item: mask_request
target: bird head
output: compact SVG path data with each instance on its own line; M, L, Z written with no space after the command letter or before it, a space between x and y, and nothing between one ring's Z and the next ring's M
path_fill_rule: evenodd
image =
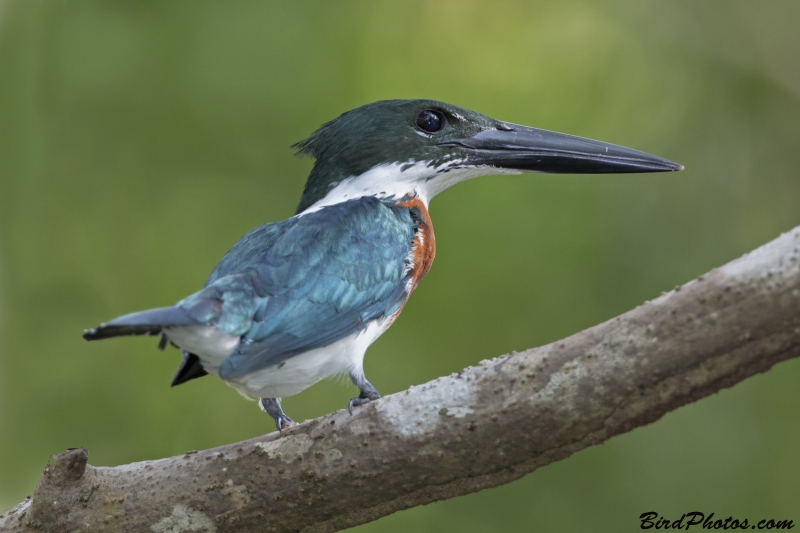
M365 195L402 197L412 193L427 203L432 197L458 182L482 175L528 172L568 173L576 174L603 173L659 172L682 170L682 166L662 158L612 144L500 121L470 110L432 100L388 100L368 104L347 112L325 124L309 137L295 145L299 154L311 156L315 161L298 208L297 213Z

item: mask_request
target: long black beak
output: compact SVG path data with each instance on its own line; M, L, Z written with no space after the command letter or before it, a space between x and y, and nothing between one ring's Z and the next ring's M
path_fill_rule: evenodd
M502 168L551 173L572 173L576 174L662 172L683 170L683 166L665 159L627 148L585 138L523 126L503 123L495 129L484 130L474 136L440 143L444 146L459 146L465 149L467 156L467 163L471 165L485 165Z

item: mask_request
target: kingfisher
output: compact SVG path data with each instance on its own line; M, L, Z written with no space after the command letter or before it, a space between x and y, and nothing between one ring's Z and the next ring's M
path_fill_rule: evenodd
M172 381L173 386L210 374L219 377L248 398L257 398L259 407L273 418L279 431L296 423L283 412L280 399L300 392L325 377L347 374L361 393L349 401L348 411L381 398L377 390L364 376L363 361L366 350L397 319L407 301L431 267L435 254L435 235L427 206L432 198L453 185L478 176L532 172L586 174L680 171L684 167L662 158L612 144L496 120L473 111L434 100L390 100L371 103L342 114L293 147L315 159L294 217L265 224L245 234L221 259L202 289L173 305L127 314L83 332L87 341L127 335L160 335L159 349L171 344L182 350L183 359Z

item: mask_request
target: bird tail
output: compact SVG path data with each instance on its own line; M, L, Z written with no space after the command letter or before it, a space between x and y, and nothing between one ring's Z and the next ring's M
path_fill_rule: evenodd
M99 340L118 336L137 335L158 335L164 327L173 326L186 326L199 324L198 320L194 319L187 314L185 310L179 307L173 306L142 311L118 317L106 323L101 324L97 327L84 330L83 338L87 340Z

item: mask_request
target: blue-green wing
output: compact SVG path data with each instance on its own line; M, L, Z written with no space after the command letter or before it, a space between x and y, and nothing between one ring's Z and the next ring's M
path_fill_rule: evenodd
M242 335L241 347L220 366L220 377L235 378L280 362L302 352L324 346L365 328L371 321L391 315L398 310L407 297L408 267L407 261L414 236L414 222L407 209L372 198L361 198L324 208L316 212L260 227L246 235L231 249L212 274L205 289L184 301L186 306L196 305L191 300L212 292L226 300L215 322L228 333Z

